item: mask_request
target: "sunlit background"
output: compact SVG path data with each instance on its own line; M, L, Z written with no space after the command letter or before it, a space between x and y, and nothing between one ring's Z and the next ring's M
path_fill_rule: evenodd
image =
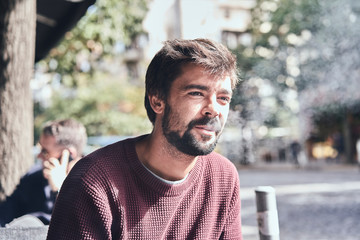
M87 152L125 138L150 132L152 128L143 106L145 72L152 57L162 46L163 41L176 38L190 39L197 38L209 38L224 44L237 56L240 80L232 100L228 121L216 150L230 159L239 168L242 227L245 240L259 239L253 188L264 184L274 186L278 203L281 239L314 240L351 240L359 238L360 200L359 162L360 142L360 0L95 0L61 0L50 2L75 8L84 3L86 14L78 21L71 18L76 15L66 9L52 8L53 12L46 8L47 0L38 0L37 22L36 52L47 43L38 32L41 26L45 29L64 27L66 20L74 20L74 23L55 46L44 54L36 57L35 71L31 83L34 107L34 144L38 141L40 130L45 122L56 119L74 118L85 124L89 137ZM25 140L24 122L17 137L10 131L4 132L4 136L10 135L10 144L4 153L0 170L0 198L11 191L10 181L14 188L25 161L8 153L18 153L14 145L20 146L19 136ZM62 13L66 16L57 22L53 19ZM41 15L41 9L49 15ZM38 149L34 147L35 157Z
M36 72L31 84L34 98L35 143L38 139L40 126L47 120L70 117L78 119L85 124L89 135L97 138L107 136L133 136L152 130L143 106L144 86L144 76L148 62L167 39L180 38L189 39L203 37L221 42L230 48L238 58L241 80L233 100L231 116L217 151L221 152L237 164L251 164L259 162L293 161L292 153L296 144L300 144L299 151L303 153L299 159L301 164L324 160L351 163L356 163L356 142L360 134L359 101L360 97L359 62L359 1L344 0L320 1L306 0L137 0L132 1L98 0L71 32L67 33L59 45L50 51L48 56L36 64Z

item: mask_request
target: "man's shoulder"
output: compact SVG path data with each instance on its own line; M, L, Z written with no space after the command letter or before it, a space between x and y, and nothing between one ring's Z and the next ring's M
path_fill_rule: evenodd
M234 164L226 157L217 152L213 151L213 152L205 156L205 158L211 159L212 161L212 162L220 164L226 164L224 165L234 167Z
M96 150L87 155L80 160L74 167L75 171L80 172L87 172L91 169L110 169L114 167L120 163L127 162L124 160L134 157L134 153L135 149L134 145L137 138L127 138L129 139L122 140L103 147Z
M26 195L30 193L34 194L34 191L43 191L43 189L48 183L46 179L44 178L42 170L42 166L39 162L39 164L35 164L20 180L16 188L16 194L21 194Z
M237 174L237 170L235 166L229 159L222 155L214 151L213 152L205 156L204 157L207 167L212 169L214 170L218 170L222 172L226 171L225 172L233 174Z
M43 168L41 163L36 163L35 165L31 167L29 171L21 178L21 181L29 182L30 181L43 181L44 179L42 170Z
M118 157L128 153L128 152L132 153L134 151L135 147L135 143L139 137L132 137L134 138L129 138L122 140L116 142L103 147L96 150L86 156L85 158L92 159L93 161L98 159L111 158Z
M222 192L229 192L229 193L233 191L239 187L239 174L236 167L230 160L216 152L211 153L211 154L204 156L202 163L204 165L203 172L203 178L205 184L211 184L215 187L212 189L216 189Z

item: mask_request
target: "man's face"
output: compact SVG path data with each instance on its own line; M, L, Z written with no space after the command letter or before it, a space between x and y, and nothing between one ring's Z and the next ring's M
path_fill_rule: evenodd
M232 96L231 81L229 77L226 77L218 79L204 72L203 68L193 65L186 65L183 69L183 73L172 83L165 106L164 113L162 119L162 128L164 135L169 143L176 147L179 151L192 156L205 155L211 153L215 147L226 122L229 110L229 104Z
M41 134L43 135L40 136L39 145L41 146L41 150L38 156L38 158L43 159L41 160L46 161L51 157L59 159L61 157L62 151L64 148L59 146L56 144L56 140L54 136L49 136Z

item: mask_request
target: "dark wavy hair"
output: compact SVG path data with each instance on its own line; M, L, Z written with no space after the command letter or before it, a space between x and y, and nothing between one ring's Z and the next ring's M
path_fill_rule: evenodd
M232 84L232 88L235 88L238 80L238 75L235 56L223 45L207 39L182 40L174 39L165 42L163 47L153 58L146 72L145 85L146 89L145 98L145 106L149 120L154 124L156 115L150 105L149 96L156 96L163 100L167 99L169 90L173 81L182 74L182 67L187 64L194 64L203 67L207 73L217 77L229 76Z

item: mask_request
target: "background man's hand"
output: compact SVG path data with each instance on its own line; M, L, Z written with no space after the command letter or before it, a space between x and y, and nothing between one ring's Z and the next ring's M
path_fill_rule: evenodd
M66 148L64 151L63 149L62 155L60 161L58 159L54 158L50 158L46 161L43 162L43 174L46 179L47 179L52 190L52 191L56 192L60 190L61 186L67 175L67 171L70 153Z

